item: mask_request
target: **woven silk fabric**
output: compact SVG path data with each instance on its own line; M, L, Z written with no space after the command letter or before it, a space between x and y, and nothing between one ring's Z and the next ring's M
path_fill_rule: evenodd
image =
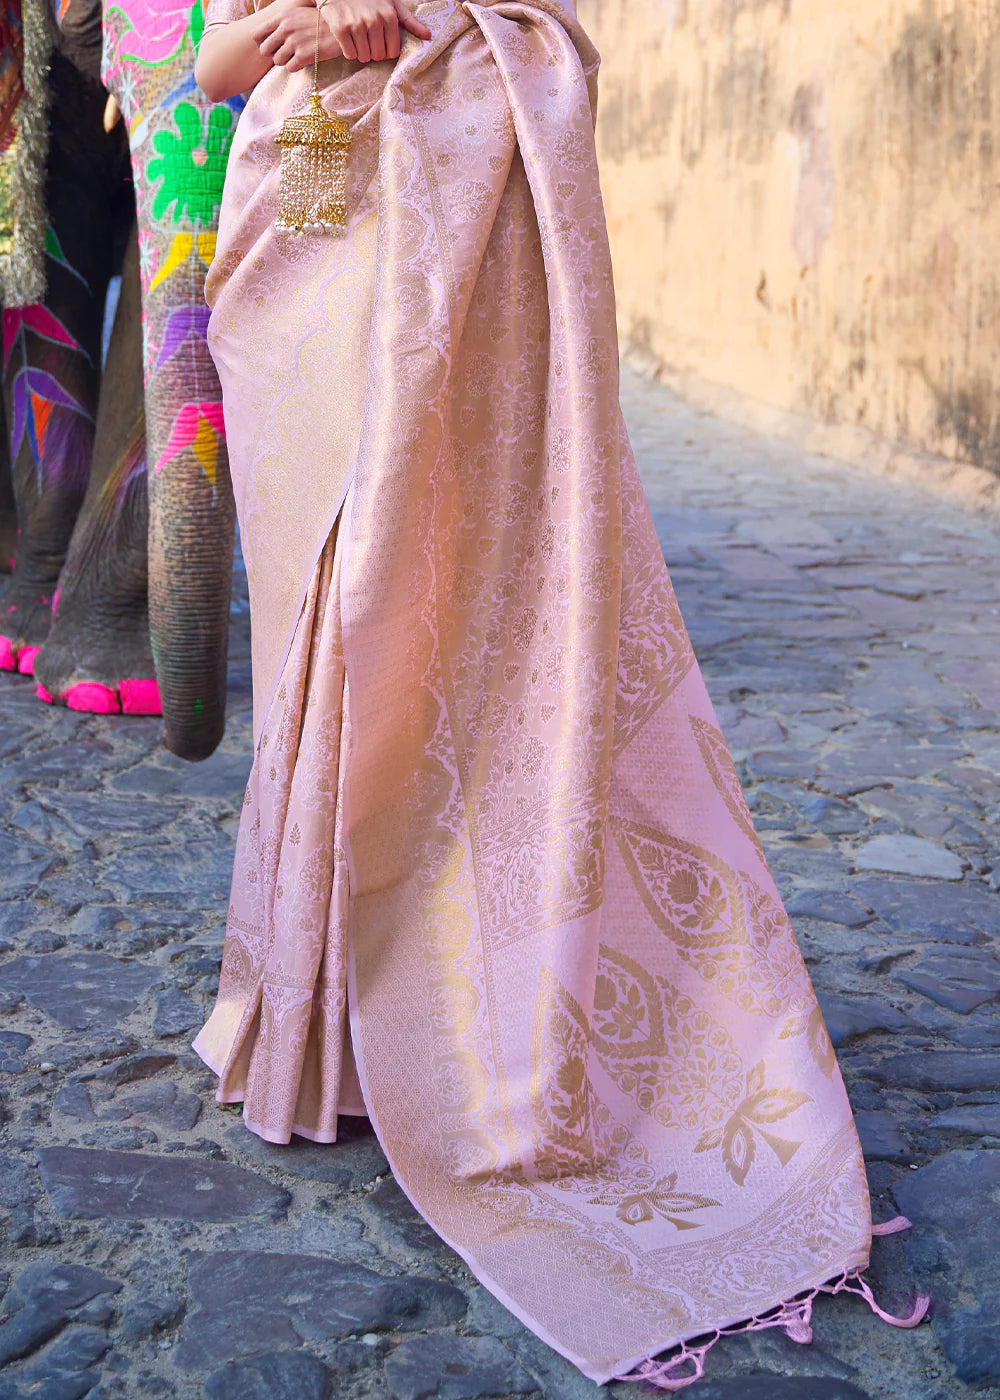
M440 0L418 7L434 38L406 41L398 63L322 65L324 105L352 124L346 238L277 233L279 123L306 103L311 75L271 71L251 96L234 141L209 296L252 603L256 751L239 837L219 999L196 1044L256 1133L281 1143L292 1133L333 1142L339 1111L368 1111L404 1191L489 1288L551 1345L600 1383L679 1341L747 1318L867 1261L872 1226L862 1157L836 1059L681 620L620 415L612 277L592 138L598 58L570 11L543 0L475 4Z

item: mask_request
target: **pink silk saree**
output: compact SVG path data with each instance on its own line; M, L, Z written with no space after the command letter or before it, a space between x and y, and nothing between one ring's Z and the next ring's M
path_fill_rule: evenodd
M863 1285L872 1231L864 1166L847 1097L801 956L766 863L680 617L620 416L612 277L592 138L598 57L568 7L542 0L421 4L432 41L407 40L398 63L322 65L324 105L353 125L345 237L278 233L278 126L306 103L311 75L272 71L253 92L235 137L209 294L252 606L256 752L241 822L218 1003L194 1045L220 1076L219 1100L242 1101L249 1128L272 1141L336 1139L338 1112L368 1112L402 1187L426 1219L515 1314L596 1382L631 1373L673 1390L701 1374L701 1348L653 1360L678 1343L737 1324L778 1325L805 1341L813 1292Z

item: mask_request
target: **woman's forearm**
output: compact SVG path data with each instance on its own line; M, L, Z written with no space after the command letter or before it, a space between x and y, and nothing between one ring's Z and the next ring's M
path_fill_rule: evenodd
M195 79L210 101L220 102L253 88L275 63L295 73L313 62L341 56L362 62L397 59L400 52L401 31L425 41L431 37L431 30L411 12L413 0L321 0L321 26L315 0L266 0L263 8L248 16L204 31L195 68ZM304 9L312 11L311 17L300 12Z
M272 0L271 4L243 18L207 30L202 38L194 70L195 80L210 101L219 102L251 89L273 67L273 59L261 55L259 43L271 33L277 22L289 9L312 4L312 0Z

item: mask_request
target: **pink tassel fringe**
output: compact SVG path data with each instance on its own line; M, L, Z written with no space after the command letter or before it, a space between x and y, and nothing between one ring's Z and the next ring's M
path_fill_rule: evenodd
M661 1390L676 1393L704 1377L704 1362L709 1351L722 1336L779 1327L796 1343L806 1344L812 1341L811 1315L814 1300L821 1293L835 1295L846 1291L862 1296L875 1314L890 1325L900 1328L914 1328L926 1317L930 1303L929 1295L917 1295L910 1315L902 1318L889 1314L877 1304L869 1284L861 1276L861 1270L847 1271L836 1281L815 1287L802 1297L782 1303L767 1313L731 1327L716 1330L705 1343L692 1347L683 1341L666 1362L648 1359L616 1379L632 1381L644 1381ZM898 1216L871 1229L873 1237L897 1233L910 1227L911 1223L905 1216ZM682 1368L689 1364L694 1368L685 1373Z

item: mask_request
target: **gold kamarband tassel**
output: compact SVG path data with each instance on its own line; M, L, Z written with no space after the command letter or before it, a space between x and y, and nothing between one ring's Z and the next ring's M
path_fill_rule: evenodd
M343 233L346 223L347 155L352 139L348 124L324 111L318 88L318 66L320 14L318 5L316 45L312 90L305 114L285 118L276 140L281 149L280 206L275 228L285 231L330 234Z
M347 124L323 110L318 90L314 88L306 114L286 118L276 139L282 148L279 211L276 228L287 231L322 233L327 234L342 231L346 223L347 153L351 144L351 134Z

